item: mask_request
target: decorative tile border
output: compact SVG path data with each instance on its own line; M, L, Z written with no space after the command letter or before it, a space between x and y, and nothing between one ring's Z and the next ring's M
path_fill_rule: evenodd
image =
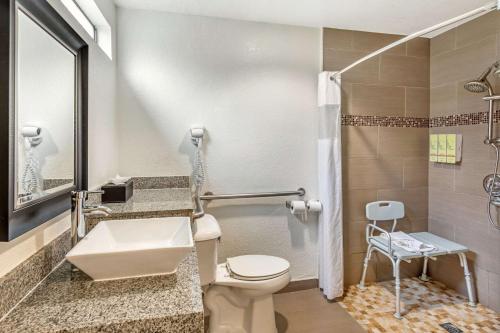
M392 127L396 127L429 128L429 118L405 117L383 116L348 115L342 115L341 122L342 126L371 126Z
M428 118L406 117L382 116L356 115L341 115L341 126L369 126L392 127L419 128L425 128L457 126L461 126L483 124L487 123L488 119L488 112L484 111L483 112L469 113L444 116ZM493 119L495 123L500 123L500 109L494 112Z
M472 125L483 124L488 122L488 112L483 111L483 112L470 113L445 116L437 117L430 118L430 127L436 127L459 126ZM500 121L500 110L494 111L493 118L494 122L497 123Z
M70 231L68 230L62 234L19 265L0 279L0 319L12 308L62 261L69 250L71 246L70 237Z

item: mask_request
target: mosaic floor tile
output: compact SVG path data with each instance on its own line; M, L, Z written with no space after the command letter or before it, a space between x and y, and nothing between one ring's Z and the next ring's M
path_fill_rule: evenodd
M399 320L393 317L395 297L393 281L381 282L369 285L362 291L356 286L350 286L340 304L352 316L357 320L360 325L370 333L414 332L439 333L447 332L439 325L447 322L451 323L466 333L500 333L500 314L480 304L473 308L468 305L467 298L452 290L446 288L443 284L434 281L428 282L423 282L416 278L401 280L403 319Z

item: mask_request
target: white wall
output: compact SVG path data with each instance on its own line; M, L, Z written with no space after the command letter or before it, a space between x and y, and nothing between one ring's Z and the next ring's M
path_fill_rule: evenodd
M100 49L68 12L59 0L49 0L50 4L60 13L89 44L89 169L89 188L95 187L101 184L116 174L118 161L117 154L117 139L115 126L116 122L115 105L115 61L110 60L106 54ZM0 277L4 275L70 227L69 211L58 217L8 243L0 243ZM110 24L114 35L115 29L115 7L113 1L107 0L95 0L100 9Z
M119 169L121 174L138 176L171 175L185 175L190 173L193 148L187 135L190 124L200 123L206 126L208 133L205 152L208 174L206 189L218 193L288 190L303 186L313 197L316 192L316 139L317 135L316 80L320 67L320 29L257 23L118 8L117 22L118 94L117 104L119 124ZM208 210L220 220L223 232L221 258L248 253L261 253L281 256L290 260L293 279L317 277L317 229L315 217L304 223L290 216L284 206L285 198L211 203Z

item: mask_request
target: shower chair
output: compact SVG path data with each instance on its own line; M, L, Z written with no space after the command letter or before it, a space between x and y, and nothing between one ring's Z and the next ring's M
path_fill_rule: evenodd
M427 275L428 259L437 260L437 256L452 254L457 254L460 260L460 263L464 270L465 279L468 293L469 305L474 307L476 305L472 287L472 281L471 274L469 270L465 253L469 251L467 247L448 240L428 232L409 233L410 236L423 243L434 246L434 250L427 252L409 252L392 244L390 233L376 224L379 222L392 221L391 232L395 231L397 226L398 220L405 216L405 210L403 202L391 201L379 201L366 204L366 217L370 222L366 228L366 240L368 244L361 280L358 286L361 290L365 288L365 281L367 269L373 251L377 251L390 259L393 267L393 275L395 279L395 311L394 316L398 319L402 319L400 303L401 303L400 284L400 265L402 261L410 263L412 259L423 258L424 260L422 273L420 279L424 281L430 281Z

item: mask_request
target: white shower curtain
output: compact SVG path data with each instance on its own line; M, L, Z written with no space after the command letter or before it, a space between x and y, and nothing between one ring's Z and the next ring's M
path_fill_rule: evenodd
M319 284L325 296L330 300L343 295L343 244L342 221L342 197L341 140L341 84L340 75L333 80L329 79L336 72L321 72L319 76L318 92L319 120L318 155L318 170L319 198L324 206L319 218Z

